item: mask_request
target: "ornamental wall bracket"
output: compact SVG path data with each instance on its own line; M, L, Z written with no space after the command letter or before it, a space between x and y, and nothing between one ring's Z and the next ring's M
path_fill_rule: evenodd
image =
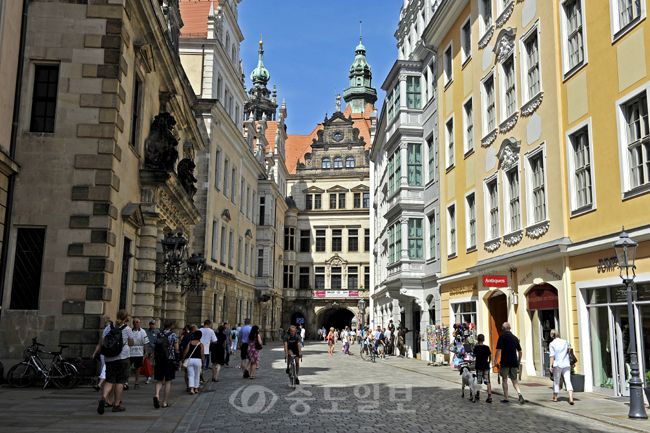
M543 235L547 232L550 224L550 220L545 220L530 226L526 228L526 235L533 239L537 239Z
M481 146L483 147L487 147L493 142L494 142L497 136L497 129L495 128L489 133L484 137L481 140Z
M523 230L520 229L516 231L503 236L504 237L504 241L506 245L511 246L515 245L520 242L523 237Z
M152 47L151 44L134 43L134 50L139 60L148 74L156 70L155 65Z
M512 137L504 139L502 143L500 148L497 154L497 156L500 161L502 170L507 171L518 164L519 158L519 153L521 146L521 142L516 140Z
M484 247L488 252L492 252L499 248L501 244L501 239L500 237L489 241L484 242Z
M230 209L224 209L224 210L221 215L222 219L223 219L227 222L229 222L231 220L231 216L229 210Z
M497 19L496 22L496 26L499 27L503 26L512 14L514 7L514 0L510 0L510 2L505 8Z
M497 62L502 62L506 60L514 50L515 44L515 40L516 28L507 27L501 30L498 35L495 47L493 51L496 56Z
M493 35L495 29L493 24L490 27L480 39L479 38L478 45L480 49L481 49L485 48Z
M521 111L523 116L529 116L536 111L537 108L541 105L543 98L543 91L541 91L532 98L525 104L521 107Z
M499 125L499 132L501 133L505 133L509 131L514 127L517 122L519 114L519 113L520 112L516 111L511 115Z

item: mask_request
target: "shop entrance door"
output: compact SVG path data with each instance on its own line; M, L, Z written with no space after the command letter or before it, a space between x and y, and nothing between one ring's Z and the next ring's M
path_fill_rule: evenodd
M549 310L536 310L532 312L533 347L534 357L534 364L536 372L540 376L551 377L549 368L550 366L549 345L551 341L550 335L551 329L559 329L559 312L556 308Z
M499 292L489 299L490 323L490 346L493 356L496 354L496 346L499 336L503 333L502 326L504 322L507 322L507 296L500 292ZM494 366L494 372L499 372L495 365L501 360L493 359Z
M630 345L630 322L627 307L613 307L614 319L614 345L616 349L614 352L614 363L617 369L618 387L618 394L624 396L629 396L630 363L631 361L629 353Z
M414 311L413 314L413 357L417 359L417 354L420 353L420 319L421 311Z

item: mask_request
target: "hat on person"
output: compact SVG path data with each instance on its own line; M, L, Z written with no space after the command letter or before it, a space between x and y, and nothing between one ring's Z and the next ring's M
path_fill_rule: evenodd
M154 324L154 325L156 324L156 320L154 319L153 319L149 321L149 324Z

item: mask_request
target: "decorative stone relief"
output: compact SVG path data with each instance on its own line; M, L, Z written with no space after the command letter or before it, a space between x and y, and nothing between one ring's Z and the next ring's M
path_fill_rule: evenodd
M491 143L495 141L497 134L497 130L496 128L480 140L482 141L481 142L482 147L488 147Z
M511 0L509 4L509 5L506 6L504 10L501 14L496 20L496 27L500 27L503 26L510 16L511 16L514 9L514 0Z
M541 104L543 99L543 92L540 92L520 108L523 116L528 116L532 114Z
M485 33L479 40L478 43L479 48L482 49L485 47L490 40L494 32L494 26L490 26L490 27Z
M501 167L504 171L508 171L512 167L516 166L519 160L519 155L520 147L521 142L511 137L504 140L501 145L500 149L497 155L501 163Z
M502 62L508 58L513 51L515 46L515 39L516 29L509 27L508 28L502 29L499 34L496 41L496 45L493 51L496 54L498 62Z
M522 230L518 230L514 232L507 235L504 235L504 241L506 245L511 246L515 245L520 242L523 237L523 232Z
M540 222L526 228L526 234L531 238L535 239L540 237L545 234L548 230L550 223L549 219L544 221Z
M501 238L496 238L496 239L488 241L484 243L484 247L488 252L492 252L499 248L501 244Z
M515 125L518 119L519 112L515 111L512 115L502 122L499 126L499 132L501 133L505 133L512 129Z

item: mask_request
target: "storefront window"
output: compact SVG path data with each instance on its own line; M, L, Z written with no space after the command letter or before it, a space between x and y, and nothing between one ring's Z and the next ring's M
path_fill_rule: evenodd
M477 324L477 318L476 313L477 309L477 305L476 301L467 302L452 304L454 315L455 323L459 324L470 323Z
M637 300L640 301L650 301L650 284L641 284L637 285ZM648 325L650 326L650 322Z
M650 305L645 305L639 306L639 313L641 332L641 336L643 352L642 357L643 361L645 386L650 386ZM646 289L650 290L650 285L644 285ZM641 290L641 286L639 286L639 297Z
M599 288L595 289L591 289L587 290L587 294L586 303L589 304L599 304L603 303L603 304L608 302L607 295L607 288Z
M608 321L608 307L594 307L589 309L589 316L591 335L591 340L593 372L593 385L598 387L612 389L614 389L612 364L611 359L610 329Z
M627 301L627 291L625 287L621 286L619 287L613 287L609 290L611 290L611 302L614 303L626 303Z

